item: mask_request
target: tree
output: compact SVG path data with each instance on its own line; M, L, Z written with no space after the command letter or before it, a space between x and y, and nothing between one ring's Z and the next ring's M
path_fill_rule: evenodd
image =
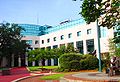
M120 26L117 26L115 29L113 41L114 43L119 44L120 42Z
M11 58L12 54L16 55L20 55L24 53L25 53L26 49L27 46L25 41L21 41L22 35L20 33L23 29L16 24L4 23L6 24L2 23L0 26L0 61L1 59L0 64L1 64L3 57L6 57L8 61L7 64L8 62L8 66L12 65L10 64L11 62Z
M89 22L95 22L99 17L99 25L104 27L111 28L116 27L114 26L119 26L120 24L120 8L119 6L120 0L105 0L107 1L99 0L84 0L82 6L82 11L80 13L83 17L87 24L91 23Z
M36 50L32 50L28 52L28 60L32 62L33 61L37 60L41 60L42 62L42 66L46 65L45 64L45 60L48 59L54 58L55 54L54 56L54 53L52 49L51 50L47 49L34 49Z

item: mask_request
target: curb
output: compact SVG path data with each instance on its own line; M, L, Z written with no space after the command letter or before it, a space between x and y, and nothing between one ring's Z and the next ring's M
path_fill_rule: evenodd
M28 76L16 79L17 80L10 81L13 82L18 82L25 79L33 77L42 76L43 76L43 74L39 74L39 75Z

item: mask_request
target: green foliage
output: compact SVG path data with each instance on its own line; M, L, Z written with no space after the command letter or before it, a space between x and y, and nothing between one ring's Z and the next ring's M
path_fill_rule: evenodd
M81 69L93 69L98 68L98 59L95 57L91 55L84 55L82 60L80 61L81 67Z
M80 61L76 60L72 60L72 62L71 60L69 64L70 64L69 68L70 67L72 71L73 68L74 71L77 70L79 70L81 65L80 66ZM75 69L75 70L74 70L74 69Z
M97 18L98 20L98 18L100 19L99 24L99 25L104 27L111 28L117 26L119 26L120 24L120 8L119 6L120 0L109 0L105 1L101 0L84 0L82 5L82 9L81 14L86 22L87 23L89 24L91 22L95 22Z
M26 51L26 47L28 47L28 46L25 41L21 41L22 35L20 33L23 29L19 26L17 24L3 23L0 25L0 64L3 57L7 57L7 58L9 62L8 61L9 65L8 63L9 66L11 62L10 61L12 53L13 54L16 56L21 55L23 55Z
M70 53L75 52L75 50L73 44L68 44L65 51L66 53Z
M100 16L100 10L96 8L96 5L94 4L97 4L96 0L84 0L83 4L82 5L82 10L81 14L84 18L85 22L86 20L86 23L90 24L88 23L93 22ZM103 0L100 0L100 4L101 2Z
M34 49L36 50L32 50L28 52L28 60L31 61L40 60L44 59L48 59L52 58L52 50L44 49L45 50L41 49Z
M30 66L32 67L28 67L30 71L34 71L39 70L43 68L48 69L57 69L59 67L57 66Z
M113 42L117 44L120 43L120 25L114 29L116 30L114 33L114 35Z
M98 68L98 59L95 57L91 55L86 54L88 55L82 55L74 53L67 53L69 54L64 54L60 56L59 63L60 61L60 67L58 71L65 71L63 72L70 71L77 71L81 69L83 70L84 68L84 70L89 69L94 69Z
M79 65L79 61L81 60L82 56L82 55L74 53L66 53L62 55L61 55L59 59L60 67L64 69L75 69L73 68L78 69L80 69L78 68L80 67L75 65Z
M106 59L102 60L102 67L104 68L108 68L110 65L110 60L109 59Z
M115 51L115 55L119 57L120 57L120 48L117 48Z

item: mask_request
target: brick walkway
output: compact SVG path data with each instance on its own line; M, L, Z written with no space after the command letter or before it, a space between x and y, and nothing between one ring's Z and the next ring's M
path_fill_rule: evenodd
M10 75L6 75L2 76L1 72L0 74L0 82L10 82L16 79L27 76L30 76L30 74L27 70L26 67L20 67L18 68L13 68L10 70L11 74Z

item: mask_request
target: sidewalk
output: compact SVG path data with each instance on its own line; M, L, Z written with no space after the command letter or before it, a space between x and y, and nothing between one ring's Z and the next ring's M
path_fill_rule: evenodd
M120 75L109 77L107 74L99 72L79 72L79 73L71 75L68 75L63 78L65 79L69 82L120 82Z
M10 82L16 79L23 77L30 76L30 74L27 69L26 67L19 67L17 68L13 68L9 71L11 71L11 74L10 75L6 75L2 76L0 73L0 82Z

